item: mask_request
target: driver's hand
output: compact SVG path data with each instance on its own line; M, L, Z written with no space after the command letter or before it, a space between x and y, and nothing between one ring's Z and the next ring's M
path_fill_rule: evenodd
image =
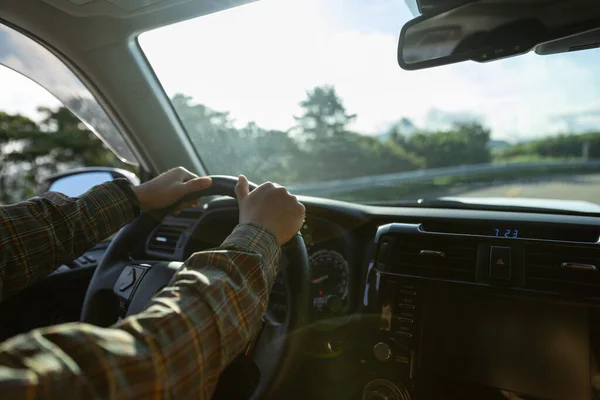
M285 187L269 182L264 183L251 192L249 192L249 185L247 179L241 174L235 189L239 205L240 214L239 219L239 223L254 223L272 232L281 246L292 238L300 229L304 219L305 211L305 207L298 201L296 197L290 194Z
M139 200L141 210L148 211L164 208L175 203L187 194L199 191L207 188L212 185L212 179L208 177L199 177L182 167L177 167L166 172L151 180L133 188L134 192ZM182 203L173 211L174 215L180 213L183 209L198 205L199 198L194 200Z

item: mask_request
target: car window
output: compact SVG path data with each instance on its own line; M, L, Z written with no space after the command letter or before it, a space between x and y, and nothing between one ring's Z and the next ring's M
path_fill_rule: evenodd
M135 171L136 167L124 163L91 131L57 99L36 83L13 70L0 66L0 150L0 204L8 204L26 199L36 194L38 185L47 177L52 174L83 166L112 166Z
M403 24L414 16L402 1L341 2L334 0L264 0L147 32L139 37L140 44L161 82L208 171L217 174L246 174L256 181L272 180L291 186L296 192L355 201L386 203L404 199L448 197L494 198L522 197L600 202L600 77L595 70L600 63L600 50L541 56L532 53L491 63L468 62L419 71L401 71L396 60L397 36Z

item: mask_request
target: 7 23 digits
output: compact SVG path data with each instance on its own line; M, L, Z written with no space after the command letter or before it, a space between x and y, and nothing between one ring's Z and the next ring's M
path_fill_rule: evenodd
M495 236L498 237L517 238L518 238L519 230L517 229L500 229L496 228L495 231Z

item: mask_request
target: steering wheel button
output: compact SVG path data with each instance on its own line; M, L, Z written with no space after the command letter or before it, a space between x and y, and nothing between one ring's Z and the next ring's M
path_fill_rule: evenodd
M131 268L127 270L126 271L126 275L120 285L119 290L122 292L128 289L134 285L136 281L136 273L135 269Z
M130 300L132 296L134 287L144 273L144 269L136 266L128 266L123 269L114 287L114 292L119 296L126 300Z

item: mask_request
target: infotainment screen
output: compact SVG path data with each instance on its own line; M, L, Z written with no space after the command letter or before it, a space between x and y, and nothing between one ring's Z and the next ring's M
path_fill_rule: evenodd
M591 399L589 329L587 308L541 301L476 293L440 285L433 290L429 290L425 306L419 376L438 392L450 393L458 387L485 388L494 388L499 396L490 398L524 398L586 400ZM517 393L524 397L508 397L508 393ZM437 393L436 398L450 398Z

